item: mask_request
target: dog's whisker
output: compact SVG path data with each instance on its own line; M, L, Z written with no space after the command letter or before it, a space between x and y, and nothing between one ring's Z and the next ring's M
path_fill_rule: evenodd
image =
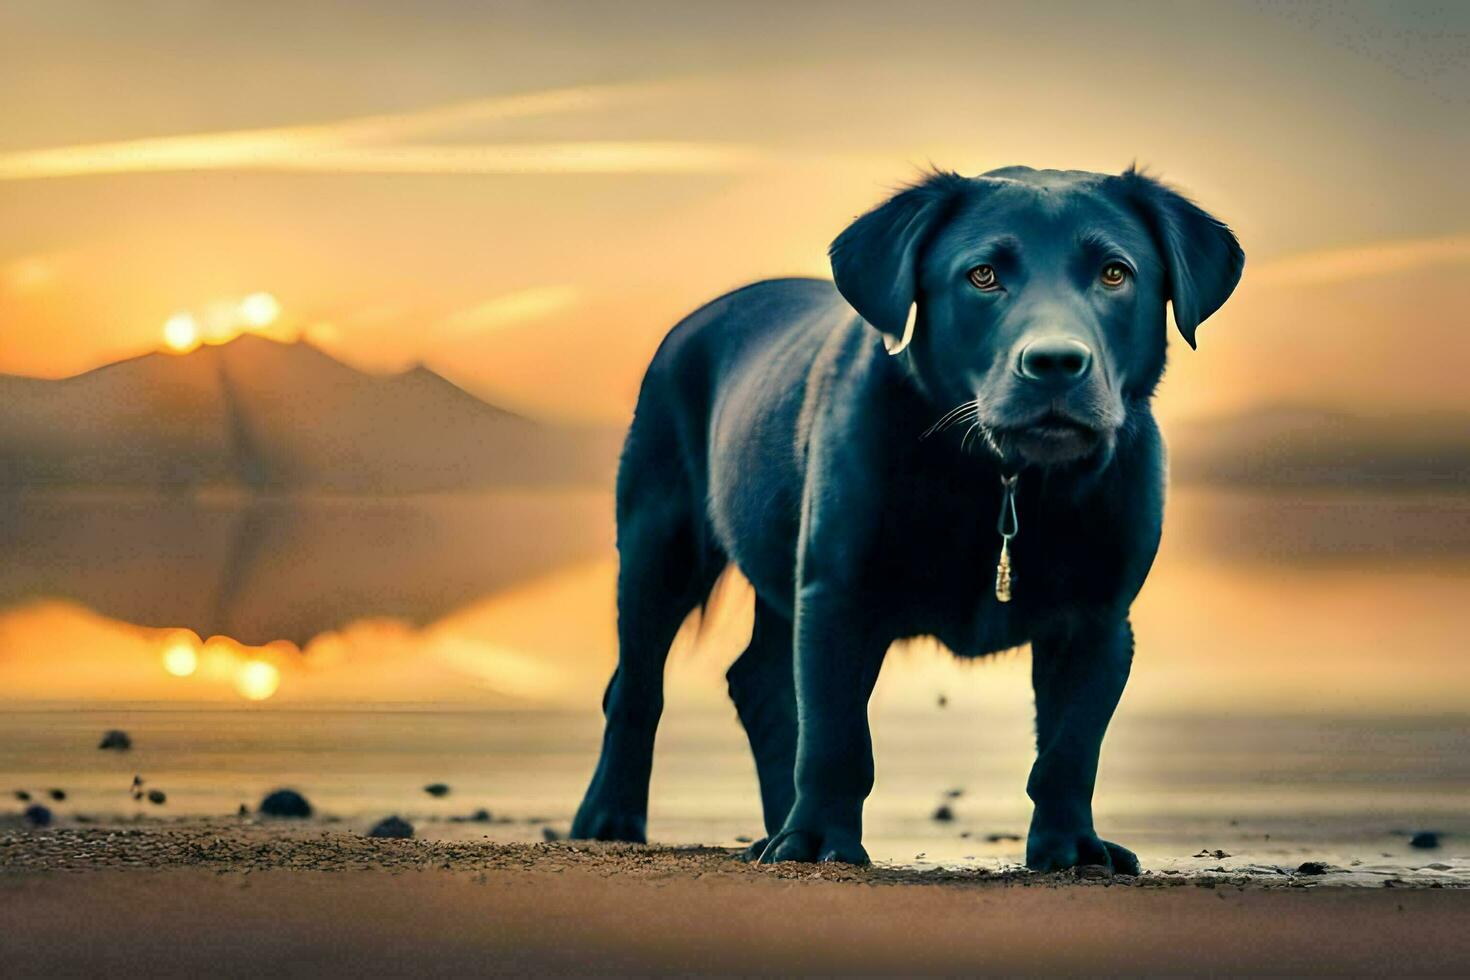
M946 423L943 429L947 430L955 425L968 424L976 420L976 415L972 412L967 412L958 416Z
M973 416L979 409L979 405L972 401L968 401L961 406L957 406L947 419L938 428L942 430L958 425Z
M977 421L973 421L967 428L961 441L961 454L968 452L968 444L970 439L978 429L985 428Z
M972 408L957 415L946 423L941 429L946 430L956 425L967 424L977 421L979 416L979 412L978 408Z
M961 403L945 413L928 429L921 435L921 439L927 438L938 431L942 431L956 423L965 412L973 408L978 408L978 403L975 399Z

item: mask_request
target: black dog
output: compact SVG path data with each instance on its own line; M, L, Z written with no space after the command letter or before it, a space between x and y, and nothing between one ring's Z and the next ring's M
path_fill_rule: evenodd
M1091 803L1100 744L1128 676L1133 651L1128 609L1148 574L1160 537L1166 465L1150 401L1165 364L1166 300L1185 339L1232 294L1244 256L1230 229L1169 188L1132 170L1118 176L1013 167L970 179L936 172L855 221L830 247L835 282L789 279L759 282L703 306L670 332L645 376L617 484L620 661L603 701L607 724L600 762L573 826L573 837L644 841L650 768L667 650L684 617L703 601L724 565L734 562L757 592L750 646L728 672L729 688L757 761L767 838L752 850L762 860L865 862L861 812L874 780L867 703L887 650L895 639L930 634L966 658L1031 643L1039 752L1027 786L1034 805L1026 864L1042 871L1094 863L1136 874L1136 856L1095 834Z

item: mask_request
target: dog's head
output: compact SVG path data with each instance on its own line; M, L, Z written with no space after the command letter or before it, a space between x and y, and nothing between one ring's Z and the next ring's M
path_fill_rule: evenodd
M1110 453L1131 406L1146 402L1164 371L1165 303L1172 303L1177 327L1192 347L1197 326L1227 300L1240 277L1245 257L1230 229L1178 193L1133 169L1117 176L1011 167L973 178L937 172L858 219L835 240L830 251L837 289L907 365L937 407L980 432L988 449L1010 464L1058 465Z

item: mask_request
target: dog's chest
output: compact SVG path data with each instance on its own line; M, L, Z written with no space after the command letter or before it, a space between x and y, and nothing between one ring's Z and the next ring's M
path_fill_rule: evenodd
M930 617L930 628L925 631L936 637L958 657L975 658L1022 645L1030 640L1025 607L1014 601L1002 603L996 599L994 587L994 567L986 564L981 555L973 589L952 592L943 608L933 608Z
M951 521L922 528L927 546L908 551L914 562L927 555L922 571L914 577L909 599L923 620L910 625L913 632L935 636L960 657L976 657L1024 645L1049 624L1078 615L1126 608L1138 579L1134 568L1145 563L1157 534L1137 544L1116 523L1092 514L1023 496L1018 502L1020 528L1010 541L1008 601L1002 601L997 585L1002 538L992 520Z
M1027 625L1029 605L1015 592L1026 580L1021 561L1013 561L1012 601L1002 602L997 594L997 576L1002 540L989 521L979 522L971 520L968 527L961 523L915 529L928 543L910 552L916 564L907 608L917 612L916 621L908 625L911 632L934 636L959 657L977 657L1024 644L1030 638ZM1020 559L1024 550L1013 545L1013 559Z

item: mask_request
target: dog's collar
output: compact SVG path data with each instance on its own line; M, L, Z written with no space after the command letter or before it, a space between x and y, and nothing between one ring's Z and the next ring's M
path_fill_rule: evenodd
M998 602L1009 603L1012 597L1012 573L1009 546L1010 540L1018 533L1018 523L1015 496L1019 473L1008 476L1001 475L1002 491L1002 498L997 524L997 529L1002 541L995 577L995 595Z

